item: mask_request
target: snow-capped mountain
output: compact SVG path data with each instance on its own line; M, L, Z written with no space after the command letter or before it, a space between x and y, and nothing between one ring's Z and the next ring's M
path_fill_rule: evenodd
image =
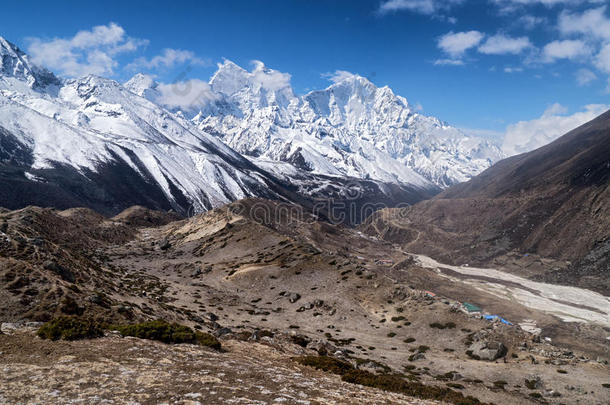
M60 207L87 206L109 215L135 204L161 209L172 208L184 214L190 211L199 212L246 197L264 197L312 205L317 198L350 199L358 204L348 209L356 211L366 202L381 202L390 206L402 202L413 203L430 196L437 190L411 184L397 186L380 182L312 173L283 162L258 162L246 158L224 143L222 139L207 132L179 111L168 109L154 102L161 94L156 83L145 75L137 75L125 86L115 81L95 76L64 80L32 64L28 57L14 45L0 37L0 190L0 206L15 208L30 204ZM230 111L239 115L239 111L219 98L205 110L213 112ZM285 103L295 98L291 92L279 100L280 90L269 101ZM352 222L358 222L362 216L356 213ZM244 82L232 83L235 88L242 87ZM323 207L320 211L325 216L328 209Z
M490 166L502 157L500 149L490 141L469 136L433 117L425 116L414 111L405 98L395 95L388 86L379 88L365 78L355 75L349 76L323 90L311 92L301 97L296 96L282 73L267 68L259 62L251 73L228 60L221 64L209 83L212 96L196 115L193 110L183 110L202 130L219 136L226 144L255 161L287 162L312 173L333 176L347 176L422 187L444 187L467 180ZM155 84L140 78L127 85L139 94L163 102L158 93L154 93Z
M0 124L7 140L10 133L12 145L16 142L27 149L31 156L31 165L24 176L45 183L44 170L68 168L90 180L93 174L99 174L100 168L120 163L129 173L122 172L125 177L139 176L164 196L171 207L184 211L192 206L197 212L248 196L278 197L268 186L269 181L260 170L217 138L199 130L194 124L131 92L115 81L94 76L73 80L60 80L51 73L31 64L26 55L9 42L0 38L0 54L2 58L0 81Z

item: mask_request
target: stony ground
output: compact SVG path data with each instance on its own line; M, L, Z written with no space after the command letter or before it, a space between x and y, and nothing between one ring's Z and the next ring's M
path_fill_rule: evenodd
M435 403L342 382L339 377L301 366L290 360L290 356L264 344L226 341L224 346L226 351L222 353L192 345L168 345L152 341L112 336L89 341L65 342L46 342L34 337L29 333L19 332L10 336L0 335L0 403L7 404L244 404L380 404L403 404L422 405Z
M0 214L0 322L6 330L0 337L0 363L3 370L0 403L43 403L96 402L181 403L192 400L202 403L298 403L422 403L416 399L344 383L338 377L299 366L289 358L300 353L317 354L321 349L336 357L358 359L363 369L384 373L383 365L396 373L406 373L424 384L444 387L452 383L456 390L485 402L499 404L606 404L610 390L602 384L610 384L608 330L604 323L588 321L566 323L552 312L534 308L506 293L511 292L495 280L488 281L505 289L502 295L481 286L484 282L447 274L448 269L424 266L400 247L353 230L281 214L261 224L236 204L184 221L170 222L174 219L139 209L109 220L86 210L55 211L32 208ZM162 318L215 334L221 339L228 352L218 353L188 345L172 346L115 336L79 342L44 342L31 333L13 335L8 323L23 320L44 321L67 313L126 323ZM502 342L507 353L491 361L478 360L467 353L471 345L478 343ZM470 301L515 323L509 326L464 313L459 304ZM271 202L245 201L245 208L255 203L273 213L276 208ZM518 326L528 320L536 334ZM531 389L526 381L537 381Z

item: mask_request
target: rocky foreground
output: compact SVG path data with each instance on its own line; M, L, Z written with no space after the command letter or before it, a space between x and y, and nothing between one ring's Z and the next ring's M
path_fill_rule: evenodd
M157 342L113 335L99 339L73 342L50 342L34 337L31 330L26 327L0 336L0 403L81 404L301 404L433 404L439 402L419 400L403 395L341 382L340 377L300 365L289 359L291 355L303 354L305 350L293 345L274 347L272 338L267 338L265 344L232 340L223 341L224 351L219 352L193 345L169 345Z
M0 214L0 321L3 333L0 337L0 403L155 403L344 404L429 403L439 400L455 404L606 404L610 391L608 306L603 298L579 304L570 297L549 297L555 287L503 275L502 269L484 276L468 274L475 268L442 265L355 230L318 222L265 200L247 200L186 220L176 221L172 215L135 208L109 219L85 209L58 211L33 207ZM219 338L222 352L188 344L168 344L122 336L107 327L102 338L73 341L47 341L36 336L36 328L43 322L66 316L120 326L161 318ZM478 306L478 311L468 312L466 303ZM266 219L253 215L262 212L270 214ZM303 365L298 356L311 356ZM540 305L553 300L552 308Z

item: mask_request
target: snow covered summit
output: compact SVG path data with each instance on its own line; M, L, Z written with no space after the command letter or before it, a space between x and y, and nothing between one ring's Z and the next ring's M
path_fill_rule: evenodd
M357 75L351 75L323 90L313 91L301 97L295 95L289 83L290 76L268 68L260 63L250 72L229 61L224 61L208 83L215 96L192 119L201 129L217 135L231 147L257 161L262 159L268 162L288 162L313 173L334 176L346 176L427 187L438 186L444 188L456 183L465 181L484 170L502 157L499 147L489 141L467 136L457 129L433 117L424 116L413 109L404 97L395 95L389 87L377 87L367 79ZM192 111L184 111L192 116Z

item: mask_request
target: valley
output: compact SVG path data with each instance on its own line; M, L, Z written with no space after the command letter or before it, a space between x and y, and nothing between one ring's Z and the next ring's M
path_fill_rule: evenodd
M259 389L277 394L281 384L292 384L288 394L304 390L303 403L350 403L340 378L299 365L290 358L321 353L349 361L375 374L398 373L427 386L456 386L455 391L492 403L532 403L534 392L549 403L605 403L606 389L610 306L607 297L580 289L533 282L496 270L448 266L353 229L317 221L305 212L266 200L243 200L184 221L141 208L133 208L110 220L86 210L55 211L33 207L0 215L3 228L0 260L5 287L1 291L5 334L0 336L5 362L30 345L33 354L14 360L37 376L55 375L59 398L65 395L84 400L88 391L78 392L66 385L75 375L107 393L120 392L120 398L147 404L170 399L187 404L190 394L240 402L239 382L255 374L265 359L275 359ZM25 325L9 332L6 326L25 319L40 321L75 312L85 316L122 322L161 318L215 334L227 352L218 354L188 346L138 342L113 334L81 343L49 342L43 345L58 355L58 363L41 363L42 342L34 339ZM120 389L119 366L147 374L161 357L166 378L158 368L154 372L167 388L142 394L132 391L134 384ZM354 403L419 403L417 399L363 387L352 393ZM8 363L2 364L7 373L0 394L8 398L29 380ZM225 378L199 377L195 386L191 377L179 377L187 365L174 360L186 356L194 358L188 367L206 375L212 370ZM510 325L467 312L465 302L478 306L483 314L493 314L509 321ZM484 346L499 342L504 349L486 360L477 358L491 353ZM90 380L107 363L110 375L103 383ZM124 353L119 360L96 354L100 349ZM71 269L72 277L55 272L48 262ZM51 386L34 383L39 396L50 392ZM310 391L314 380L325 379L318 391ZM61 354L65 345L74 348L76 354ZM526 381L536 380L535 389L526 388ZM154 383L142 377L140 388ZM61 368L61 364L79 364L78 368ZM122 235L123 242L117 244L115 235ZM298 398L285 399L290 403L300 403ZM171 377L183 382L169 384Z

